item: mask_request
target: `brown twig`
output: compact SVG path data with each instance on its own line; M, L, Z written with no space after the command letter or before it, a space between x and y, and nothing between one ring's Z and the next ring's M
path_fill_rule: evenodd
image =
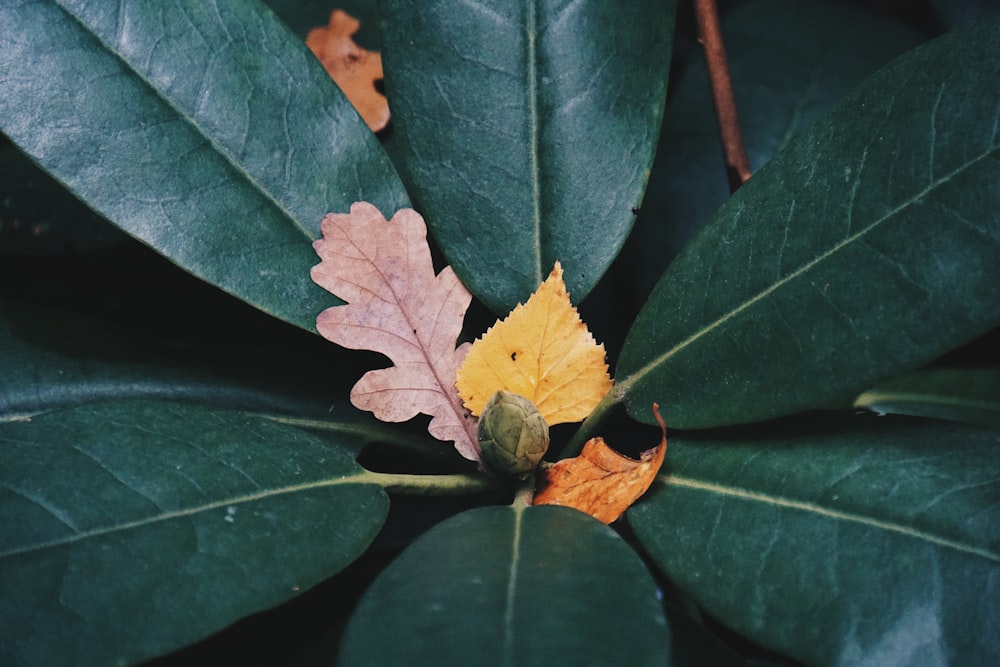
M706 58L708 74L722 142L727 175L731 193L735 191L751 177L751 169L739 126L739 121L718 18L718 13L715 0L694 0L695 11L698 28L698 37L703 46Z

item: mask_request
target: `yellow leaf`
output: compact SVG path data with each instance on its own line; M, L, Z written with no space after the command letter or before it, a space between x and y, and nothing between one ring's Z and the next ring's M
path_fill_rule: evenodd
M534 498L533 505L551 504L569 507L582 511L607 524L612 523L646 491L654 480L663 462L667 443L665 425L654 403L654 414L662 429L663 438L659 446L641 453L639 461L624 456L607 446L602 438L593 438L585 444L580 456L559 461L544 471L540 490Z
M603 345L598 345L572 305L562 277L562 266L557 261L551 274L525 304L517 306L504 320L497 323L473 344L458 372L456 384L466 407L475 415L479 416L487 400L498 390L507 390L531 400L549 425L580 421L587 416L611 388Z

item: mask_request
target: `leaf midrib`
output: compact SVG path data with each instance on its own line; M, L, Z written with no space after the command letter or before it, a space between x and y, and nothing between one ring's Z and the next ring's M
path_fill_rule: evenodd
M27 553L66 546L78 542L111 534L133 530L230 506L237 506L277 497L346 484L366 485L367 472L360 472L344 477L328 479L288 486L278 487L193 506L183 509L166 512L127 522L84 531L53 540L35 543L0 552L0 559L16 556Z
M666 486L682 487L782 508L808 512L828 519L848 522L886 531L960 552L966 555L978 557L1000 564L1000 553L995 553L989 550L923 531L901 524L825 507L815 503L791 499L750 490L738 487L714 483L677 475L659 475L657 481Z
M677 354L701 338L720 328L727 322L772 294L785 285L808 272L840 251L899 214L975 164L992 156L997 150L999 146L993 145L986 150L935 181L867 226L852 234L811 260L728 312L700 328L673 347L639 368L624 379L616 382L615 395L619 401L626 396L633 386Z
M1000 403L986 399L981 399L935 393L921 393L915 390L911 391L870 390L860 395L854 402L853 407L866 408L870 406L885 402L897 402L906 404L946 406L960 408L980 409L984 411L1000 413Z
M530 166L532 185L532 207L534 230L535 268L535 281L538 285L543 281L542 250L542 231L540 149L540 136L538 104L538 67L537 40L538 18L536 0L529 0L527 8L526 33L527 88L529 112L529 135Z
M515 640L514 634L516 597L521 554L521 534L525 506L518 503L513 507L514 517L512 544L512 553L505 598L503 637L503 649L502 664L511 667L515 667L516 663Z
M259 193L269 202L309 240L315 240L315 236L292 215L290 211L239 162L232 153L219 144L197 123L195 118L176 105L166 94L141 72L116 48L107 42L94 30L60 0L55 1L62 11L80 26L88 35L99 43L120 62L158 98L212 147L213 151L219 155ZM220 15L219 22L226 27Z

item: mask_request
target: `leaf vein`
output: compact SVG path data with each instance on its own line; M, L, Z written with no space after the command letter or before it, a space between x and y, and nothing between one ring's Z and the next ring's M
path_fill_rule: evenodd
M721 495L727 498L733 498L817 514L829 519L858 524L901 535L947 548L969 555L1000 563L1000 553L921 530L890 521L883 520L821 506L815 503L790 499L731 486L701 481L671 474L659 476L658 480L665 485L692 489Z

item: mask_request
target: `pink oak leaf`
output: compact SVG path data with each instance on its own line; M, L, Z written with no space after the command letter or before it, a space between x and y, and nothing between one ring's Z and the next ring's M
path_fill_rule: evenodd
M348 304L325 309L317 318L317 329L323 337L346 348L373 350L388 356L394 366L370 371L357 382L351 391L351 403L386 422L402 422L422 413L432 417L428 430L437 439L453 442L461 455L470 460L480 460L475 422L464 407L455 388L455 376L469 344L455 348L471 295L449 266L435 276L423 219L414 209L399 210L388 222L376 207L363 201L352 205L349 214L329 214L322 220L322 238L312 244L322 262L311 269L312 280Z

